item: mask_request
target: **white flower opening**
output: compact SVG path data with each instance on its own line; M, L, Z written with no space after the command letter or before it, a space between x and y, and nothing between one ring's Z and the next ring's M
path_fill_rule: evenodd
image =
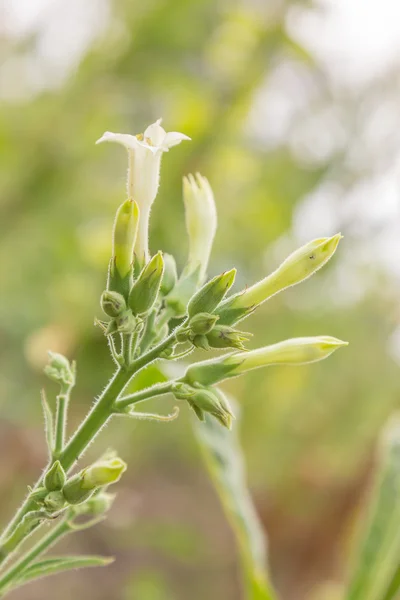
M138 232L135 247L136 256L140 263L145 263L149 260L148 239L149 220L151 207L156 197L159 184L161 157L164 152L168 152L171 147L178 145L181 141L192 139L184 134L176 132L166 132L161 125L161 118L146 128L143 134L133 135L107 132L95 143L114 142L121 144L128 150L128 166L127 187L128 197L132 198L137 202L140 212Z

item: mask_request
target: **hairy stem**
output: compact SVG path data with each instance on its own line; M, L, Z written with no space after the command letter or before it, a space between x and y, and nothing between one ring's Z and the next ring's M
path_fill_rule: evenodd
M118 411L126 407L131 405L157 396L166 394L170 392L172 388L173 382L168 381L168 382L157 384L151 387L145 389L123 397L119 400L117 400L114 404L115 409Z
M66 517L34 546L0 578L0 594L2 596L7 586L8 586L23 573L24 570L37 558L51 547L54 543L71 530L68 520L68 517Z

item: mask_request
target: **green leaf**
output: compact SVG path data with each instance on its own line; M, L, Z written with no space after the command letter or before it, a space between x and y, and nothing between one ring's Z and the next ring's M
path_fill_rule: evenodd
M90 556L75 556L53 557L35 563L26 569L15 583L15 587L17 587L40 578L63 572L81 568L101 566L106 566L113 562L114 558L88 555Z
M348 589L346 600L394 600L398 595L400 588L400 579L399 575L400 563L400 422L398 418L390 423L384 434L380 451L380 467L373 493L372 498L358 552L358 559L355 570Z
M266 567L267 562L265 536L262 526L257 515L249 492L247 488L243 458L236 430L237 424L230 432L209 415L205 415L205 422L194 421L194 427L210 474L221 500L223 506L237 538L246 584L247 600L274 600L276 596L270 584Z
M52 457L53 450L54 446L54 420L52 411L47 401L47 400L44 388L41 391L41 399L44 418L45 424L45 433L49 456Z

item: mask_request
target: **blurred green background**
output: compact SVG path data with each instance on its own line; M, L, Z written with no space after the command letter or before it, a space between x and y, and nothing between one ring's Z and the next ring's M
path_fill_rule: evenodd
M242 405L242 439L252 494L268 535L272 577L284 600L325 600L346 578L355 522L370 479L376 437L386 418L398 407L400 390L399 263L397 169L398 160L400 71L395 60L369 61L372 22L363 21L365 47L351 48L352 26L330 35L329 4L306 1L106 0L28 2L7 0L0 4L0 354L0 473L1 517L5 522L46 461L38 390L45 384L50 397L57 391L41 375L48 347L78 361L78 385L71 408L70 427L79 422L113 370L103 336L92 326L105 280L113 215L124 196L126 160L123 148L93 145L105 130L138 133L160 116L167 131L181 131L193 138L164 156L160 191L152 213L151 249L172 252L183 267L187 249L181 193L181 175L198 171L208 177L215 192L220 224L209 270L211 276L235 265L239 270L237 289L262 277L303 242L341 230L345 237L333 262L311 280L272 299L245 323L254 335L252 347L294 336L327 334L351 341L349 347L320 364L299 368L273 368L253 373L226 386ZM89 451L94 458L106 445L115 446L130 466L109 519L93 530L76 535L69 549L116 555L117 563L104 570L78 572L23 588L13 595L20 600L53 597L55 584L59 600L75 597L102 600L241 599L240 582L233 538L203 467L186 410L171 424L113 422ZM161 399L153 407L170 409L171 399Z

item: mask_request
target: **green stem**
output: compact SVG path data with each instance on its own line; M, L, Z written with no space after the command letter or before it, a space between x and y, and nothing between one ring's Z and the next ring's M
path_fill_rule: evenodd
M91 443L114 412L113 406L116 399L123 391L134 374L158 358L161 352L169 346L175 340L175 333L173 332L155 347L132 362L128 370L119 368L81 425L60 454L59 460L64 470L68 471L79 458L87 447ZM35 503L28 496L3 533L3 539L7 538L19 523L26 513L35 508ZM44 483L42 477L36 484L35 489ZM0 565L6 558L0 557Z
M57 397L57 407L55 423L55 439L53 453L53 458L58 458L64 447L65 443L66 424L67 420L67 414L69 399L69 391L64 393L60 393Z
M173 382L168 381L168 382L157 384L151 387L145 389L123 397L119 400L114 403L115 410L119 411L131 405L157 396L166 394L170 392L172 388Z
M2 595L6 586L13 582L35 559L49 549L54 543L71 530L67 517L63 520L35 545L0 578L0 594Z

